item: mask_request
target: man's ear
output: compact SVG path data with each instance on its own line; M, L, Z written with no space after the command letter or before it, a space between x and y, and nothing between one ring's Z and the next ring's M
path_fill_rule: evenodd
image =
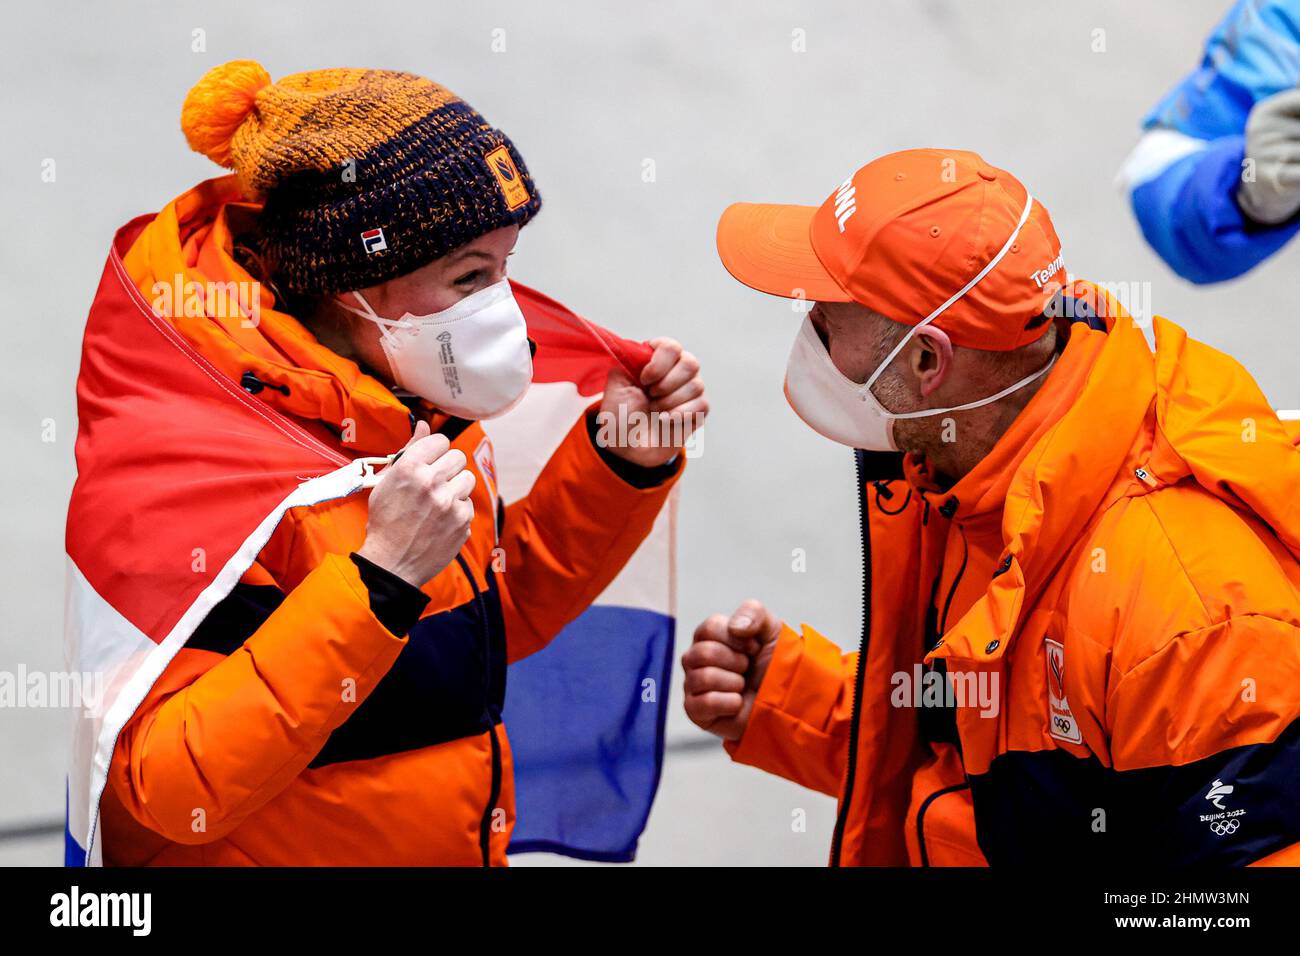
M908 366L917 383L921 397L928 397L941 387L951 374L953 363L953 346L946 332L930 324L918 328L913 334L908 353Z

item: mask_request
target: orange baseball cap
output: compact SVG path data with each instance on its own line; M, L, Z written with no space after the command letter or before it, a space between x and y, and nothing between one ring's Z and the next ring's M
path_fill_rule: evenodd
M966 150L914 149L889 154L868 163L841 184L821 206L737 203L726 209L719 220L716 241L722 263L737 280L757 290L779 296L829 302L856 302L899 322L917 326L929 318L958 345L988 350L1012 350L1039 338L1050 323L1025 328L1066 280L1060 243L1046 210L1014 176Z

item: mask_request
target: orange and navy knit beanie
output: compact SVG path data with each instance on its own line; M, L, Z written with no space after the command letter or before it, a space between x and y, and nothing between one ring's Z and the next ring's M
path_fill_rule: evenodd
M320 295L368 287L410 272L496 228L528 223L542 203L521 157L507 137L451 91L417 75L385 70L331 69L298 73L274 82L258 63L241 59L210 70L186 96L180 123L190 147L235 172L247 197L264 203L260 218L262 253L272 262L277 281L297 294Z

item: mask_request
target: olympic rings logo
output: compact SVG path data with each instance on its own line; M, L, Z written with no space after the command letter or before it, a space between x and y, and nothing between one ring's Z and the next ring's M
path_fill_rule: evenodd
M1223 821L1216 821L1210 824L1210 828L1212 832L1219 836L1224 836L1235 832L1239 827L1239 821L1234 819Z

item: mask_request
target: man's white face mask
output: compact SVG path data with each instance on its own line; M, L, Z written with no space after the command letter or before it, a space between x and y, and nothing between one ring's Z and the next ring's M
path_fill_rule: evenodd
M893 422L899 419L921 418L981 407L1004 398L1045 374L1052 366L1054 357L1041 369L991 396L952 407L895 413L884 408L870 389L914 333L915 326L863 383L856 383L842 374L833 362L810 318L805 316L790 355L785 378L785 392L789 405L809 427L830 440L855 448L877 451L898 451L893 432Z
M522 399L532 379L532 363L526 323L506 279L467 296L443 311L419 317L406 312L399 320L378 316L359 292L349 293L362 304L364 311L339 301L345 309L380 326L382 347L388 359L397 385L452 415L471 420L489 419L506 413Z

